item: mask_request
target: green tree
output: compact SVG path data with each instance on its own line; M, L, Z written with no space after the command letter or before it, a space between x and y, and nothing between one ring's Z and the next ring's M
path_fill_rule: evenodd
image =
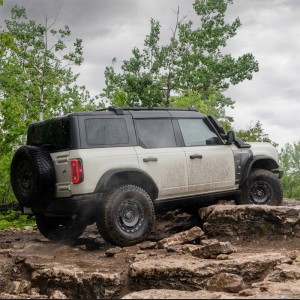
M284 175L282 181L284 189L284 193L285 197L290 198L295 198L300 199L300 141L292 143L287 143L283 149L282 148L279 156L280 158L280 164L284 171Z
M6 202L8 198L9 199L12 199L12 195L11 190L9 184L9 172L8 174L9 166L11 161L11 157L10 153L7 153L4 148L5 148L2 142L4 139L3 140L3 135L5 134L2 129L2 127L0 127L0 137L1 135L0 142L0 172L1 176L0 187L0 202ZM12 38L10 34L6 33L0 33L0 59L2 59L2 57L6 55L7 51L9 51L14 48L13 38ZM0 124L2 124L3 120L2 121L3 117L0 113ZM3 100L0 95L0 104L2 100Z
M201 93L197 91L192 91L192 90L178 96L170 96L170 107L193 107L197 109L202 113L208 115L212 115L216 116L226 131L231 130L231 122L233 122L233 118L226 115L225 107L229 107L233 108L233 104L231 99L225 96L216 90L211 90L207 93Z
M5 26L0 33L1 44L0 49L1 58L0 63L0 146L1 184L9 189L9 166L14 149L25 142L27 127L29 123L61 115L73 111L92 109L94 102L85 87L76 84L79 74L74 74L71 68L75 65L79 66L83 60L83 51L82 40L75 39L72 52L67 50L68 42L71 38L71 32L68 25L61 29L55 29L55 20L51 22L46 18L45 25L38 24L34 21L28 19L25 9L16 6L11 9L11 18L4 21ZM0 196L6 194L0 186Z
M258 121L253 125L251 124L247 127L249 128L237 130L237 132L236 133L239 138L245 142L268 142L272 144L274 145L272 146L278 147L278 144L270 139L269 135L268 134L264 132L264 130L260 121Z
M104 74L106 86L103 90L102 96L104 96L111 100L114 105L123 106L160 106L163 101L165 92L164 89L164 84L161 72L162 67L166 58L166 54L165 47L160 47L158 44L159 40L160 26L159 22L151 19L151 29L150 34L146 36L145 43L145 47L142 51L135 47L132 51L133 57L128 60L123 62L122 69L122 73L119 74L115 72L114 65L117 61L115 57L113 60L113 66L107 67Z
M176 22L169 43L161 46L160 39L160 23L152 18L150 33L146 36L143 49L135 47L132 51L132 57L128 60L123 61L120 74L115 70L116 58L113 59L113 65L105 69L106 86L102 95L109 99L114 105L155 106L180 106L175 102L182 103L194 102L199 94L198 102L205 102L198 106L203 107L213 104L212 110L222 110L226 107L235 105L233 100L223 95L231 84L237 84L246 79L251 80L253 72L258 72L258 64L251 53L244 54L236 59L229 54L223 54L228 39L236 35L236 31L242 25L237 17L232 23L225 23L225 13L232 0L195 0L193 7L199 19L196 25L190 21L185 21L186 17L181 18L178 8ZM212 101L209 97L215 97L219 101Z
M68 53L66 41L70 38L71 32L68 26L58 30L54 29L55 21L49 24L47 18L45 25L38 24L32 20L28 20L25 9L15 6L12 10L11 19L5 21L6 28L1 33L1 37L8 37L13 40L14 45L7 52L5 46L1 45L1 49L3 56L0 63L0 109L1 118L0 125L0 132L2 136L2 144L10 147L14 144L22 143L22 140L18 140L26 131L28 124L34 121L41 120L73 111L85 109L94 103L85 87L76 85L79 74L73 74L72 65L80 65L83 60L83 53L82 40L76 39L74 43L74 50Z

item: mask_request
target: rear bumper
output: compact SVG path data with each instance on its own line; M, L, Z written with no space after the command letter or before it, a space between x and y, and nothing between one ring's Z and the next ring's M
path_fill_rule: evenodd
M41 213L49 215L66 216L78 216L86 218L87 217L91 217L96 215L98 211L99 207L99 202L101 201L103 194L101 193L93 193L91 194L76 195L66 198L56 198L52 199L50 203L46 207L32 208L33 214ZM26 213L25 207L23 212Z

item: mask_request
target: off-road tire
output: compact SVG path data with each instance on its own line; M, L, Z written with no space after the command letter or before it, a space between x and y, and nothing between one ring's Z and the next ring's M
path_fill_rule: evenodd
M242 187L241 191L241 195L236 200L236 204L245 204L266 205L277 206L281 204L283 196L283 189L280 181L278 177L270 171L262 169L257 169L252 172Z
M113 190L103 196L100 206L100 212L96 223L99 232L105 241L113 245L122 246L130 246L142 242L148 236L155 221L155 215L153 203L150 197L142 188L132 185L123 185L113 189Z
M28 207L42 207L47 205L49 201L53 198L55 190L55 181L56 181L54 165L49 152L38 146L28 146L21 146L16 152L12 160L10 174L12 188L17 199L21 207L27 206Z
M59 218L47 217L41 214L36 215L36 223L39 230L42 235L48 239L52 241L71 241L76 239L81 236L85 229L86 225L78 220L76 219L74 220L70 218Z

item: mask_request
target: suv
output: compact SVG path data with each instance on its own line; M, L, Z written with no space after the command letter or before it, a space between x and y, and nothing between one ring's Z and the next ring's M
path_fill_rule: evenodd
M226 134L215 117L204 115L192 108L183 109L159 108L109 108L91 112L74 113L64 116L31 124L28 129L27 144L16 151L11 164L11 182L14 193L24 214L35 214L37 226L43 236L51 240L74 240L82 234L87 226L96 222L99 232L106 241L114 245L127 246L141 242L147 237L155 220L155 205L163 206L180 199L180 205L192 205L196 199L200 205L202 201L221 199L235 199L237 204L259 204L278 205L282 202L283 191L280 179L282 172L278 168L278 155L276 149L269 143L243 143L232 130Z

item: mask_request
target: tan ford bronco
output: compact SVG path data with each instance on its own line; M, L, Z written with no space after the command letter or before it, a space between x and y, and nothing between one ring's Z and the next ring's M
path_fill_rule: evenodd
M68 240L75 239L83 233L87 225L96 223L99 232L106 241L114 245L127 246L141 242L147 237L155 221L155 208L173 203L186 207L220 199L235 199L237 204L256 204L279 205L282 200L283 191L280 179L282 172L278 168L278 155L276 149L269 143L245 143L236 137L233 130L226 134L215 117L204 115L192 108L181 109L157 108L109 108L91 112L74 113L64 116L31 124L28 129L27 144L16 151L11 164L11 185L24 214L31 214L35 215L38 228L43 235L51 240Z

